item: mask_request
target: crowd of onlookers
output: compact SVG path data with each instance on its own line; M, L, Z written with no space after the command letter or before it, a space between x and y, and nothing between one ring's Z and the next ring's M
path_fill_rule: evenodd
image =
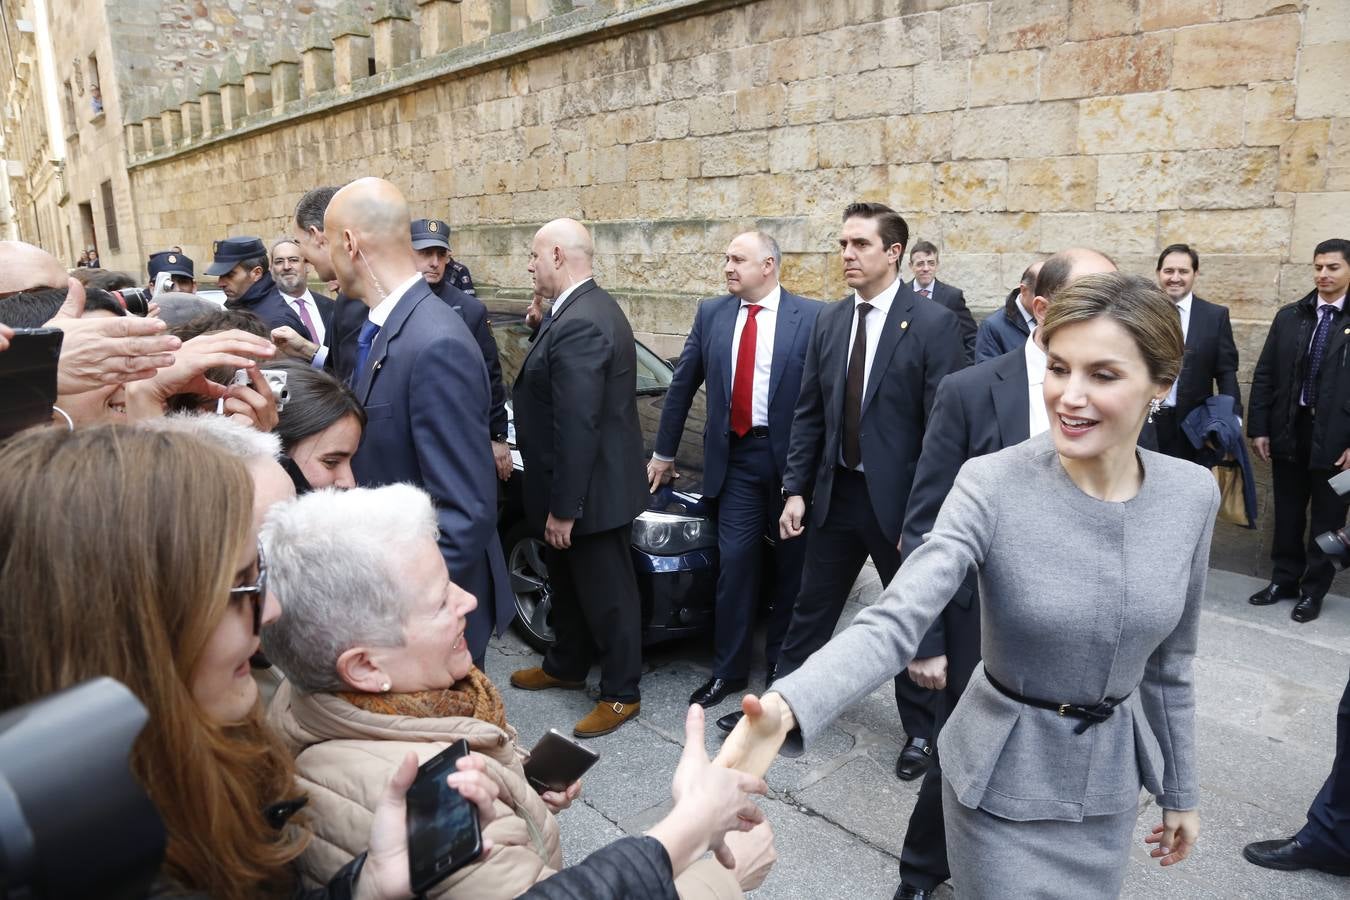
M781 257L772 235L747 231L726 248L727 296L703 303L679 361L649 462L633 408L632 330L616 302L594 282L589 232L563 219L541 228L530 250L532 347L515 385L505 384L485 309L441 219L415 219L392 184L369 178L301 197L293 237L220 239L204 272L218 280L218 298L198 291L196 265L178 246L150 256L147 279L103 270L89 251L72 273L35 246L0 241L0 360L44 329L59 330L59 356L27 384L50 388L52 427L2 428L0 494L0 710L24 704L101 674L125 683L150 713L131 766L167 826L168 844L156 891L163 896L410 896L404 798L417 764L463 738L471 750L448 780L478 810L485 852L437 889L460 897L736 896L759 885L774 862L773 833L750 796L767 791L763 779L707 760L702 711L747 688L764 535L775 538L776 592L767 623L768 683L787 678L830 639L852 582L868 556L887 582L925 539L963 461L1046 432L1046 348L1038 334L1055 297L1076 280L1115 271L1106 255L1072 249L1031 265L998 308L977 324L960 289L939 280L939 248L910 238L902 218L879 203L850 205L839 244L851 296L833 305L794 296L777 281ZM593 661L601 666L600 700L573 731L580 739L612 732L639 714L640 643L630 523L670 479L692 394L706 383L705 492L718 502L720 557L713 676L693 692L670 814L641 838L627 838L569 867L557 818L582 790L537 788L499 690L481 670L488 639L515 615L495 526L498 483L514 477L513 448L526 457L526 513L548 547L558 641L538 665L512 674L515 689L583 689ZM1201 256L1185 243L1161 250L1154 288L1176 308L1185 352L1179 375L1149 406L1139 445L1234 475L1221 510L1232 521L1255 519L1249 449L1274 467L1275 537L1272 583L1249 600L1260 606L1293 599L1294 622L1318 618L1334 565L1312 538L1345 525L1345 510L1326 478L1350 466L1344 301L1350 282L1350 241L1318 245L1314 291L1276 314L1244 408L1228 309L1196 296ZM973 585L957 595L894 683L906 740L895 775L941 782L935 740L980 658ZM927 869L902 870L901 897L925 897L945 876L945 854ZM1252 856L1336 870L1336 858L1300 856L1283 843ZM917 853L943 853L938 823L911 823ZM940 846L918 849L925 827ZM717 721L732 733L742 712Z

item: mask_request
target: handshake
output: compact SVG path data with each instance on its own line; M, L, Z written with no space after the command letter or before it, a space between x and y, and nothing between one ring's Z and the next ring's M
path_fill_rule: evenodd
M742 703L745 714L714 760L709 761L704 746L704 710L692 705L687 715L685 747L671 787L675 805L668 816L648 832L667 848L676 875L710 849L720 864L733 871L743 892L759 887L776 860L772 829L750 795L768 793L763 777L796 720L779 694L769 692L762 699L749 694Z

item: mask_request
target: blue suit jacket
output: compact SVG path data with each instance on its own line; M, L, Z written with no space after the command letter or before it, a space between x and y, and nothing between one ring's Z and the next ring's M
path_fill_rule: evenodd
M701 302L664 401L655 447L657 454L674 458L692 400L700 384L707 384L707 417L704 438L704 495L713 497L719 494L725 478L730 446L729 418L732 386L732 342L741 299L731 294ZM812 327L824 303L782 291L776 318L769 390L769 440L780 473L785 469L794 410L800 390L801 377Z
M479 298L456 287L443 278L439 284L432 287L432 291L462 317L478 345L488 369L491 389L491 400L490 433L494 435L507 433L509 418L505 408L506 392L503 381L498 349L491 328L491 323L486 305Z
M374 341L364 371L354 373L356 394L365 407L369 422L352 464L358 483L365 487L404 482L420 486L432 496L437 511L440 547L453 581L477 597L484 614L495 607L495 622L499 635L515 615L503 554L496 534L498 485L488 431L490 392L487 371L478 347L461 317L435 296L425 281L419 281L402 297ZM473 647L475 657L484 649Z

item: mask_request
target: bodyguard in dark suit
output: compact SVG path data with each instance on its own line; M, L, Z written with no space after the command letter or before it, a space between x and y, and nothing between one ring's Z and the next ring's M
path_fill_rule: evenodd
M703 494L717 499L719 567L716 595L715 650L712 677L694 692L689 702L711 707L748 684L753 624L760 590L761 554L766 533L776 537L783 504L781 492L794 411L811 330L822 303L795 296L778 285L781 255L775 239L762 232L749 232L732 239L725 254L725 273L729 294L701 303L665 398L653 456L647 467L650 488L654 493L674 475L673 463L690 405L700 384L707 384ZM800 584L805 538L779 540L774 552L775 586L766 638L766 667L772 673Z
M1198 253L1186 244L1174 244L1165 248L1159 256L1156 270L1159 285L1176 305L1185 339L1185 354L1182 371L1162 407L1153 417L1160 451L1179 458L1195 460L1198 452L1182 432L1180 426L1193 409L1203 404L1216 391L1233 397L1236 412L1241 415L1241 399L1237 376L1239 357L1233 337L1228 308L1194 297L1193 288L1199 269Z
M537 293L554 299L551 316L542 324L512 389L517 441L524 463L524 502L527 521L544 536L553 604L551 621L557 638L539 666L517 671L510 676L512 685L521 689L582 688L593 661L601 667L600 702L573 729L578 738L608 734L640 712L641 612L631 553L632 520L643 511L647 498L642 439L636 408L636 347L631 327L615 300L595 283L592 273L593 245L588 231L575 220L561 219L546 224L534 237L529 267Z
M408 235L406 202L392 183L365 177L338 191L326 212L326 227L334 268L344 293L361 299L371 311L358 341L355 390L367 413L367 427L351 466L362 487L407 481L428 491L436 504L440 547L452 580L478 598L478 607L469 614L466 637L476 665L481 665L494 623L501 634L514 616L514 602L497 533L497 486L488 438L489 387L486 369L465 323L433 294L417 270Z
M905 556L919 546L931 529L961 466L968 460L1011 447L1047 430L1049 423L1042 396L1047 354L1034 336L1011 352L950 375L940 383L925 433L906 512L901 543ZM946 852L940 764L935 741L981 659L978 585L973 570L922 640L909 672L917 684L937 692L932 762L924 776L903 845L900 864L901 881L896 900L922 900L950 877ZM1030 304L1037 321L1043 319L1056 292L1081 276L1117 270L1110 260L1094 251L1071 248L1045 261L1052 277L1044 286L1050 296L1034 297Z
M1005 301L1004 308L991 313L981 322L977 331L975 357L976 363L995 358L1023 346L1034 325L1034 317L1031 311L1031 304L1035 294L1035 282L1043 261L1036 261L1024 270L1018 287L1011 291Z
M492 393L492 408L490 422L494 459L499 479L508 481L514 468L508 442L508 415L506 409L506 395L497 346L486 307L477 297L458 288L447 277L446 265L450 257L448 236L450 227L443 220L419 219L411 223L412 246L417 255L418 266L434 293L461 316L475 338L488 370Z
M1350 241L1332 238L1317 245L1313 256L1316 288L1300 300L1277 310L1253 375L1247 431L1256 455L1271 462L1275 516L1272 553L1273 568L1270 585L1250 598L1252 605L1266 605L1298 597L1290 618L1300 623L1317 618L1334 575L1334 564L1320 551L1313 538L1346 523L1346 506L1327 484L1327 479L1350 466L1350 375L1346 365L1350 347L1350 321L1345 314L1346 293L1350 283Z
M910 250L910 264L915 276L914 280L905 284L903 289L912 291L928 299L932 299L949 309L957 316L964 353L964 365L970 365L975 359L977 328L974 319L967 306L962 290L936 279L939 262L937 247L928 241L917 241Z
M909 234L904 218L882 204L854 203L845 210L840 244L845 276L855 295L827 306L819 313L807 353L799 401L796 407L783 486L786 501L779 527L783 538L800 536L806 525L806 502L810 499L810 525L802 585L780 655L775 678L792 672L829 640L856 577L870 555L884 584L899 570L901 527L930 407L941 378L963 366L963 348L955 313L903 287L898 270ZM905 775L913 778L922 771L927 735L913 736L913 721L904 723L911 737Z

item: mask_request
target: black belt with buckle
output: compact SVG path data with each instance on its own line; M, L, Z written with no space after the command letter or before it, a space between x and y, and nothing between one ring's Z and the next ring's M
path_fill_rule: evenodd
M1074 728L1074 734L1082 734L1090 727L1111 717L1116 706L1125 701L1126 697L1104 699L1098 703L1089 705L1060 703L1033 698L1023 695L1000 682L984 667L986 680L998 691L1011 699L1034 707L1056 711L1060 716L1081 719L1080 724Z
M749 438L764 439L769 437L769 428L766 426L753 426L750 430L743 435L737 435L732 431L732 437Z

